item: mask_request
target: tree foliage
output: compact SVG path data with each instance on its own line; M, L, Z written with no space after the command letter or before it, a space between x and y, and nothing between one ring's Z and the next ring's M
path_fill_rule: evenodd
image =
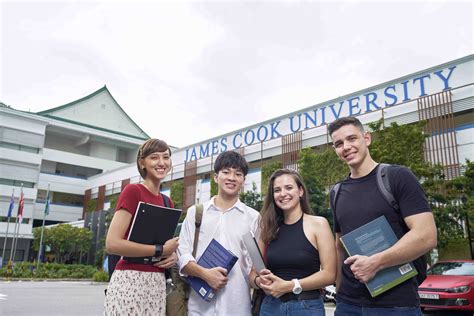
M312 153L314 162L313 162L311 167L313 168L314 172L322 186L326 187L327 191L336 183L344 179L349 173L349 169L345 163L338 158L335 152L331 147L328 147L320 153Z
M464 221L468 213L469 203L462 202L469 190L469 176L472 176L472 163L468 163L466 174L456 179L446 181L442 166L429 164L424 158L424 144L427 136L423 131L424 122L419 122L415 124L401 125L394 123L385 128L382 120L369 124L373 134L373 141L370 147L371 156L375 161L406 166L418 177L426 194L436 222L438 233L438 245L443 248L449 241L464 239Z
M96 200L98 199L92 199L88 201L87 206L87 212L92 212L96 211L98 201Z
M108 197L108 201L110 204L110 210L114 211L117 204L118 200L120 194L117 193L117 194L112 195Z
M298 162L299 172L304 182L308 192L307 193L311 208L315 214L327 218L330 223L332 223L332 215L330 210L325 202L326 197L325 190L321 182L321 162L320 155L316 154L311 148L304 148L301 152Z
M446 246L449 242L461 241L465 240L464 234L467 223L471 224L469 228L471 235L473 232L474 210L474 164L468 160L465 166L466 170L462 176L449 180L445 180L440 168L437 169L437 173L435 177L429 179L423 183L425 189L437 223L439 245L442 247Z
M214 179L214 174L213 172L210 178L210 196L212 197L218 194L218 188L217 184Z
M426 194L435 218L438 231L438 240L440 248L446 245L451 241L464 239L464 225L467 218L471 224L474 223L473 181L474 173L473 163L468 161L466 165L466 171L463 176L452 180L446 180L441 166L434 166L425 161L424 146L427 135L423 133L424 121L415 124L401 125L394 123L385 128L383 120L368 124L373 137L370 149L370 154L375 161L406 166L418 177ZM329 201L328 193L331 186L345 177L349 171L346 165L338 159L334 150L328 148L317 154L310 147L302 150L299 162L299 170L310 192L311 207L319 214L326 217L332 223L332 216L328 207ZM321 194L322 186L326 187L325 199L322 203ZM473 224L469 227L472 233Z
M170 191L170 197L173 202L174 206L178 209L182 209L183 205L184 184L183 181L176 180L172 183Z
M373 140L370 149L370 154L375 161L385 163L402 165L408 167L418 177L430 177L434 176L434 169L424 160L424 144L427 136L423 131L423 126L427 123L423 122L419 122L415 124L399 125L395 122L391 123L389 127L384 128L383 119L369 124L373 136Z
M253 182L252 185L252 190L250 191L246 191L240 194L240 199L243 203L252 208L260 212L262 208L263 204L263 198L262 194L257 191L257 186L255 182Z
M264 197L267 192L268 188L268 183L270 178L274 171L278 169L282 168L283 165L281 161L276 161L269 163L262 166L261 175L261 193L263 197Z
M69 259L78 258L81 252L83 253L88 251L91 245L93 232L85 228L74 227L68 224L60 224L49 228L44 228L43 245L49 245L53 254L54 254L57 262L62 263ZM33 249L38 252L41 233L41 226L33 229L34 240L33 241Z
M460 199L462 202L465 209L466 209L468 221L470 225L469 229L471 234L474 234L474 162L467 160L466 162L464 176L454 179L453 184L461 193Z

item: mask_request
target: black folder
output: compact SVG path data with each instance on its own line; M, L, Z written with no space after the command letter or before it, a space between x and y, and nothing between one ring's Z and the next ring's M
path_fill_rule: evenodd
M164 244L165 242L173 237L182 211L178 209L170 208L142 202L139 202L133 220L129 235L127 239L134 242L153 245L158 244ZM150 264L157 263L150 257L124 257L128 262Z

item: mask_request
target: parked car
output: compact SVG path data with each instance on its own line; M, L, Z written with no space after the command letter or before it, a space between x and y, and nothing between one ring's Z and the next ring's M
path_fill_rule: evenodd
M474 311L474 260L450 260L448 261L442 261L435 264L427 270L427 277L419 287L420 302L421 308L431 308L449 310L455 310Z

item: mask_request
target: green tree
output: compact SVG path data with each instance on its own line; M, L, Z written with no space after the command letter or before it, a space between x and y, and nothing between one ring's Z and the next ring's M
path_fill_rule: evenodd
M174 204L175 208L181 209L183 205L183 204L184 185L183 181L176 180L172 183L170 191L170 197Z
M218 194L218 186L214 179L214 173L212 173L210 179L210 196L212 197Z
M368 124L373 134L373 141L370 147L371 156L375 161L406 166L419 178L435 218L438 232L438 244L441 249L451 241L464 240L463 222L468 215L469 203L462 203L463 199L467 201L464 191L468 186L471 166L468 161L467 175L451 180L446 180L442 166L432 165L424 160L424 145L427 135L423 132L424 122L419 122L415 124L400 125L393 123L388 127L384 128L383 120Z
M41 237L41 233L42 227L35 227L37 228L33 228L33 234L32 249L37 252L38 252L39 248L39 245ZM43 247L49 243L44 242L47 240L50 240L50 229L48 228L44 228L43 233Z
M262 195L258 192L257 191L257 186L255 182L253 182L252 185L252 190L250 191L246 191L240 194L240 199L243 203L252 208L260 212L262 208L263 204L263 199Z
M92 199L88 201L87 206L87 212L92 212L96 211L97 203L98 203L97 199Z
M327 190L329 193L329 189L336 183L344 179L349 173L349 169L345 163L338 158L335 152L332 147L328 147L320 153L314 154L312 168L314 168L314 172L317 177L319 181Z
M68 224L61 224L48 228L44 229L43 241L44 245L49 245L58 263L62 263L68 259L75 257L79 257L80 253L88 251L92 240L92 232L85 228L74 227ZM41 232L41 226L33 229L34 238L33 243L33 249L38 252Z
M114 211L120 194L117 193L117 194L112 195L108 197L108 202L110 202L110 210Z
M274 171L278 169L282 168L283 165L281 161L276 161L269 163L262 166L261 173L261 193L264 198L266 194L268 189L268 183L270 178Z
M474 234L474 162L467 160L466 162L464 176L457 178L453 181L453 184L461 193L460 199L463 204L463 206L466 210L468 222L470 223L469 229L470 235ZM471 236L468 237L472 238Z
M298 163L299 172L306 186L308 192L307 193L311 208L315 214L327 218L330 223L332 223L332 213L325 202L326 196L324 188L320 180L321 179L319 171L320 163L319 155L314 152L311 148L305 148L301 151Z
M462 176L449 180L445 180L440 168L437 169L437 176L429 179L424 183L425 191L427 191L429 200L436 220L438 232L438 244L442 248L453 242L466 242L465 233L465 224L470 223L469 231L472 233L474 214L474 164L468 160L465 166L465 172Z
M370 146L370 154L375 161L385 163L402 165L408 167L418 177L433 177L435 173L435 169L426 162L424 156L424 145L427 135L423 133L423 128L426 123L420 122L413 124L399 125L395 122L391 123L389 127L384 128L384 123L382 119L369 124L373 136L373 140Z
M175 208L179 209L183 209L180 217L179 222L183 221L186 215L186 210L184 210L183 208L184 188L184 182L181 180L175 180L172 184L170 190L170 197L173 202Z

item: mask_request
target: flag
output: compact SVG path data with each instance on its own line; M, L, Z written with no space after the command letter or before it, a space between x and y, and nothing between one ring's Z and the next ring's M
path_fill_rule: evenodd
M7 216L9 218L11 217L13 208L14 208L14 194L13 191L11 197L8 211Z
M22 190L21 193L19 203L17 216L19 220L20 224L21 223L23 215L24 201L24 194Z
M50 199L50 195L49 190L46 198L45 207L44 213L45 215L49 215Z

